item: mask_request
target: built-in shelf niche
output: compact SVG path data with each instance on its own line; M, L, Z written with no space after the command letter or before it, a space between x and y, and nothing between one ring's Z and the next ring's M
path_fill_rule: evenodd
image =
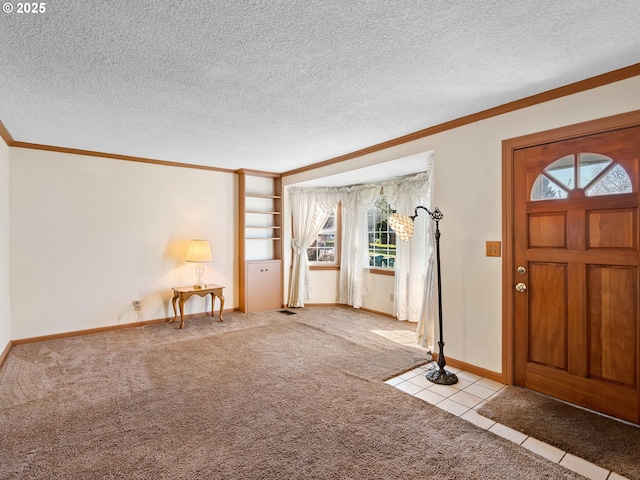
M255 174L244 173L244 226L243 230L244 244L244 261L255 260L280 259L281 224L281 201L279 185L279 177L264 176Z
M268 308L277 308L282 303L281 254L282 204L280 175L267 172L243 170L239 170L239 211L240 243L239 247L240 257L240 311L254 311L268 305L273 305ZM265 280L257 281L255 275L264 276ZM273 281L277 275L279 281Z

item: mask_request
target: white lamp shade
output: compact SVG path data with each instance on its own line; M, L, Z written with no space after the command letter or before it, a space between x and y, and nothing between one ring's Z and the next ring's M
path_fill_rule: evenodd
M395 231L397 235L400 239L405 241L409 240L412 236L414 231L414 224L412 218L406 215L395 213L390 215L387 220L390 227Z
M189 246L185 260L188 262L207 262L212 260L211 250L208 240L204 240L192 239Z

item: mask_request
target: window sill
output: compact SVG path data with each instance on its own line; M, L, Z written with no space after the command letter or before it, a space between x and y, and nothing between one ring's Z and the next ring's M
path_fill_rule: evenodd
M395 276L395 270L389 269L370 268L370 273L373 274L391 276Z
M328 270L326 271L336 270L334 271L340 270L340 265L310 265L310 270L315 271L313 270L319 271ZM371 274L391 276L395 276L395 270L387 269L370 268L369 270Z

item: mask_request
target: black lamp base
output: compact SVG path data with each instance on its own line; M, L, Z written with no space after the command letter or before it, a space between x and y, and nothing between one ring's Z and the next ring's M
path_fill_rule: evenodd
M439 369L437 370L433 370L427 373L426 376L427 380L440 385L452 385L457 383L458 379L456 375L450 372L443 369Z

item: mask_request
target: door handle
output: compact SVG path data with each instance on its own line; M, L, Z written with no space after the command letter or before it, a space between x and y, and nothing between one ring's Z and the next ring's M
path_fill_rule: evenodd
M517 284L516 283L515 290L518 292L525 292L527 289L527 285L521 282Z

